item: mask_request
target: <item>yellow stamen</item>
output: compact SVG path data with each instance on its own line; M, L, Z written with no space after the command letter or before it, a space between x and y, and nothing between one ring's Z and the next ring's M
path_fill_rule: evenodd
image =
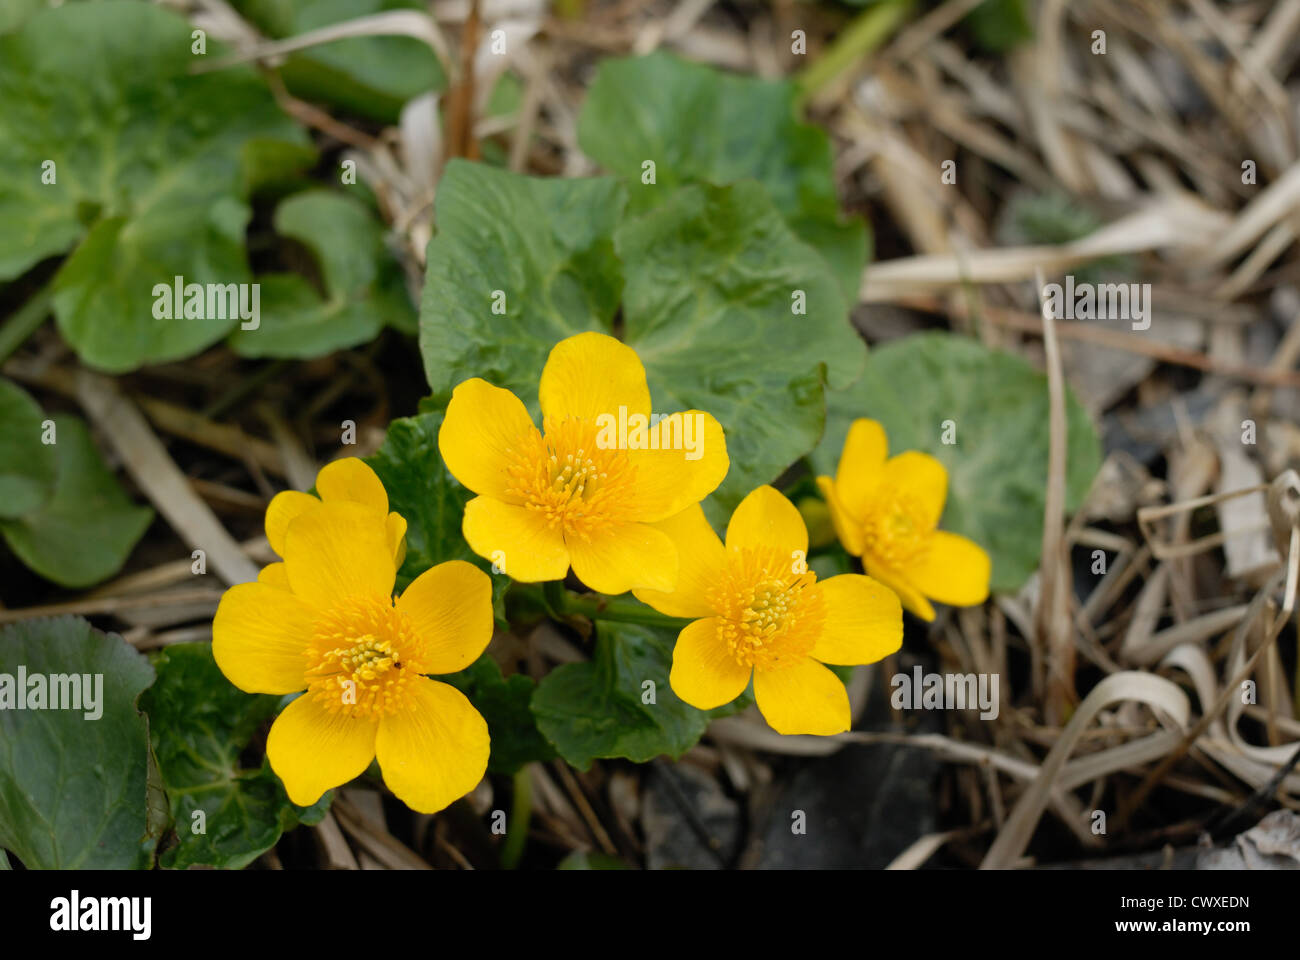
M370 597L348 597L341 600L316 620L312 642L307 651L307 693L333 712L340 712L350 717L375 719L402 709L406 702L410 683L424 671L424 645L416 635L407 617L390 602Z
M529 509L541 513L549 525L561 527L565 535L588 541L604 527L631 519L635 468L625 450L599 448L596 441L598 430L593 420L567 417L558 421L548 418L543 422L544 433L533 431L509 452L508 493Z
M883 485L877 491L863 523L863 530L865 549L884 563L895 568L923 560L929 549L933 531L932 525L927 522L924 504L908 491Z
M825 612L822 592L812 571L794 573L797 565L787 550L730 550L728 567L707 598L721 619L721 635L739 664L762 671L772 670L797 663L811 651L825 621Z

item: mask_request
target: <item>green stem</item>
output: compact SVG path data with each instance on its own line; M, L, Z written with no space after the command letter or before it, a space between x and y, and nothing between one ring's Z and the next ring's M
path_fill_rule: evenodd
M49 313L52 297L52 284L49 284L32 296L15 312L9 318L0 329L0 363L4 362L43 322Z
M854 18L827 49L797 79L800 103L804 103L813 98L842 74L883 44L912 11L913 0L886 0L872 6Z
M531 785L527 765L516 772L513 778L513 792L510 823L506 833L506 838L501 851L500 862L503 869L516 869L526 845L531 816Z
M571 616L583 616L589 619L633 623L645 625L683 628L691 621L663 614L637 601L619 600L601 596L579 596L564 589L562 581L550 581L545 584L543 593L547 607L553 616L560 618Z

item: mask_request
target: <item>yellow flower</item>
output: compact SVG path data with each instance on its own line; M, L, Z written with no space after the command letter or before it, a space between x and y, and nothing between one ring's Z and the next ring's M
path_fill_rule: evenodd
M944 508L948 483L946 470L935 457L911 450L889 458L886 434L879 422L858 418L848 432L834 481L823 475L817 482L829 505L836 531L846 551L861 558L866 573L897 591L905 608L925 620L934 620L935 612L929 600L960 606L981 604L988 598L991 567L989 555L972 540L936 529Z
M566 338L551 350L538 387L544 428L538 431L519 398L476 377L455 387L439 437L439 449L450 472L478 496L466 505L462 531L471 548L516 580L530 582L563 579L570 567L591 590L613 595L638 587L671 590L677 578L678 555L669 536L649 524L672 516L708 496L725 477L729 466L722 426L711 415L697 411L675 414L650 429L651 402L644 368L634 351L614 338L593 332Z
M316 479L321 499L297 491L275 496L265 516L268 541L283 561L264 567L257 582L236 585L224 594L213 622L213 656L227 678L244 692L280 695L304 691L273 723L266 748L270 762L292 801L303 807L364 772L376 755L388 788L412 809L432 814L472 790L484 775L490 750L486 722L459 690L423 675L458 672L479 658L494 631L490 577L463 560L441 563L417 577L394 603L393 589L407 524L388 509L387 493L375 473L359 459L348 458L326 465Z
M672 594L639 589L634 595L664 614L694 619L677 637L669 680L678 697L701 710L713 709L733 700L745 690L752 674L756 704L769 724L781 734L834 734L850 729L850 707L844 684L824 664L848 665L873 663L901 648L902 612L897 595L865 575L839 575L820 582L804 561L809 539L799 511L777 490L765 485L752 491L733 512L723 546L698 505L658 525L677 543L682 562L678 586Z

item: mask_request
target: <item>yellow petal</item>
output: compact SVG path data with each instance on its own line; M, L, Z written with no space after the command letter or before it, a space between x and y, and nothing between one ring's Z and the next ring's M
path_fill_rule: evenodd
M752 490L737 507L732 515L727 529L726 542L727 549L777 549L783 552L802 551L806 556L808 540L805 524L796 507L774 487L764 485Z
M809 654L818 661L840 665L873 664L900 649L902 638L902 608L896 592L864 575L846 574L832 577L818 584L824 600L826 618L820 635Z
M835 480L836 492L844 509L852 516L859 518L863 517L872 492L880 480L888 449L886 434L882 425L871 419L858 419L850 426L838 466Z
M694 504L679 514L654 524L655 528L667 534L676 547L678 556L678 577L676 587L671 593L637 588L634 593L638 599L666 615L693 619L712 616L715 612L707 598L707 591L726 566L725 548L707 520L699 504Z
M594 534L589 542L575 538L566 541L575 574L593 591L615 596L635 588L665 591L671 591L677 583L678 571L677 549L667 534L647 524L635 523L609 524Z
M305 511L320 505L320 500L309 494L298 491L288 490L276 494L267 507L265 519L265 531L269 544L277 555L284 557L284 538L290 522Z
M644 367L635 351L614 338L600 333L588 332L565 338L552 348L540 379L539 396L543 417L559 420L569 416L595 421L602 413L618 418L620 407L625 407L628 414L639 413L648 415L651 411L650 398Z
M680 699L700 710L713 709L735 700L747 688L752 668L739 664L718 632L718 618L710 617L694 621L681 631L674 648L670 679L671 688Z
M285 694L304 690L306 665L304 652L312 637L313 610L296 595L262 582L237 584L223 595L213 621L213 657L223 673L236 686L247 693Z
M523 403L510 391L498 388L479 378L473 378L457 386L448 405L438 440L440 452L449 471L465 486L477 493L507 500L509 481L507 469L511 461L511 452L524 440L537 432Z
M964 606L981 604L988 598L991 570L990 556L974 542L962 536L944 531L934 531L928 551L923 561L908 566L902 571L912 585L931 599L951 605Z
M676 514L710 495L726 476L729 466L724 430L715 418L701 411L691 410L659 423L656 428L661 446L673 445L659 450L629 450L628 455L636 470L634 490L636 517L644 521L657 521Z
M459 671L473 663L483 652L492 636L494 621L491 578L469 562L456 560L442 563L426 571L414 580L397 600L396 607L409 617L415 631L426 643L427 655L421 665L423 672L442 674Z
M309 694L296 698L273 723L267 741L267 755L273 769L283 782L290 800L300 806L311 806L328 790L347 783L365 771L374 757L378 721L366 718L351 718L339 712L332 713Z
M569 567L569 554L559 528L548 525L538 512L481 495L467 502L461 527L466 540L473 551L492 562L515 580L524 582L564 579Z
M405 537L408 526L407 521L399 513L393 512L388 515L386 525L389 543L392 548L395 567L400 570L406 555L406 544Z
M330 608L341 598L355 595L388 598L392 595L396 569L385 520L370 507L351 502L333 501L299 516L290 524L285 541L285 560L288 577L294 593L318 610Z
M936 615L934 609L926 598L908 579L904 574L878 562L869 553L862 557L865 572L872 578L882 583L898 595L903 608L927 622L935 620Z
M756 671L754 677L755 700L760 711L770 726L779 733L789 735L798 734L831 735L847 731L851 724L850 706L845 686L831 670L812 659L806 658L799 662L771 671Z
M357 457L345 457L324 466L317 475L316 489L323 501L345 501L361 503L372 507L382 515L387 514L389 509L388 498L384 486L373 470Z
M259 572L258 582L286 591L291 591L286 568L284 562L276 562L267 565Z
M485 774L491 748L487 724L464 695L450 685L419 676L410 686L406 708L381 718L376 743L376 751L385 783L400 800L414 811L434 814L474 789Z
M944 510L948 481L947 472L942 463L931 455L915 451L907 451L889 459L884 466L884 474L891 485L912 495L923 509L920 519L925 525L925 529L933 530L938 524Z
M817 478L818 487L826 501L836 533L845 550L852 555L861 557L865 544L861 524L848 514L840 501L834 484L829 477L821 476Z

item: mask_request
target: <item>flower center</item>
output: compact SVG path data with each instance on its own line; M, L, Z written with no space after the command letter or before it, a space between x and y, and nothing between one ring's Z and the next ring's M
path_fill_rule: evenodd
M409 684L423 672L424 645L416 635L407 617L389 602L371 597L351 597L344 599L318 618L314 626L313 639L307 650L307 693L333 712L340 712L350 717L375 719L398 710L405 704Z
M885 487L878 491L863 523L865 549L888 566L896 568L921 560L928 551L933 529L927 518L924 504L907 490Z
M545 419L543 426L544 432L533 431L510 451L508 492L529 509L539 512L550 526L559 526L567 536L590 540L593 534L610 525L630 519L630 502L636 469L624 450L598 448L596 423L584 419L567 417L561 420Z
M729 550L729 564L718 585L708 594L708 600L721 618L721 634L731 653L740 665L766 671L795 664L811 651L824 624L825 614L822 592L812 571L795 573L804 566L791 555L777 549L765 550Z

